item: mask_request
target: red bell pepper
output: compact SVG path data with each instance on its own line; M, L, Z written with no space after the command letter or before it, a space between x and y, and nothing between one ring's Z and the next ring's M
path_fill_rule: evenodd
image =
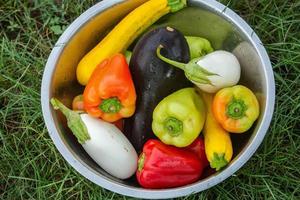
M209 164L209 163L206 156L204 143L204 139L202 138L197 138L192 144L184 148L188 150L189 150L198 155L199 158L204 168L210 165Z
M113 122L114 125L120 130L121 130L122 133L124 130L124 121L125 120L121 119L115 122Z
M136 173L137 180L142 187L149 188L169 188L181 186L192 183L198 180L201 176L203 169L202 163L197 155L189 150L179 148L172 146L167 145L163 143L158 140L151 139L146 142L143 148L143 151L139 157L138 164L138 169Z

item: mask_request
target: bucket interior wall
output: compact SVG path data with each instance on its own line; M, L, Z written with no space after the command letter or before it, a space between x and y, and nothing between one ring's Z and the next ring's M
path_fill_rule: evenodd
M210 41L215 49L223 49L234 53L238 58L241 64L242 70L242 75L240 83L250 88L257 96L259 100L261 108L261 116L263 115L265 106L265 100L266 90L265 85L266 79L263 75L263 67L255 50L244 33L234 26L230 21L223 18L205 7L199 8L197 4L192 1L190 7L184 9L174 14L170 14L163 17L155 24L148 29L151 29L160 26L170 26L179 30L185 35L205 37ZM65 43L57 43L56 46L63 46L64 50L56 65L56 69L51 81L51 96L55 96L69 107L71 106L72 99L83 91L84 87L80 86L77 82L76 77L76 67L81 58L101 40L109 31L119 21L128 13L145 1L137 0L130 0L118 4L95 16L82 26L71 40ZM59 112L55 112L54 115L59 133L67 147L78 159L81 162L95 170L99 173L118 182L135 187L138 187L133 178L129 180L122 181L114 178L101 169L85 152L76 140L67 127L65 118ZM231 134L233 144L235 160L239 155L256 134L257 125L261 123L261 117L252 129L246 133L238 135Z

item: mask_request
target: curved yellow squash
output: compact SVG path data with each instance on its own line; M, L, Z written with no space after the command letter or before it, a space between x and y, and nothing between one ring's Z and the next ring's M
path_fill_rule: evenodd
M232 157L233 153L233 151L231 139L229 133L220 126L216 120L213 115L212 110L213 95L211 94L206 93L202 93L202 96L206 104L207 108L207 113L206 120L203 131L204 135L205 150L207 158L210 163L211 167L216 169L217 171L226 166L230 161Z
M104 59L108 58L114 54L124 52L133 41L144 31L151 25L161 17L166 14L170 12L175 12L181 9L186 6L186 0L149 0L134 10L130 13L118 24L114 28L102 41L87 54L83 57L79 64L78 64L76 73L78 82L83 85L86 85L92 73L98 64L102 62Z

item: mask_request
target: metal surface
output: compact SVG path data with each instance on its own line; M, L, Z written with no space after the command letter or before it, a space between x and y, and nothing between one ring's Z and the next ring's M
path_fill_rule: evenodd
M202 191L211 187L221 182L233 174L247 162L261 143L268 129L273 113L275 94L275 86L272 68L267 54L260 40L250 27L237 15L227 7L213 0L198 0L188 1L191 7L173 15L164 16L155 26L169 25L178 29L186 35L196 35L208 38L212 43L215 49L225 49L234 53L242 64L242 74L241 83L251 88L258 96L261 107L261 115L254 128L246 134L239 136L232 136L235 151L233 160L225 169L193 184L172 189L150 190L141 188L132 180L121 181L112 177L106 173L86 154L66 127L65 120L60 114L52 109L48 101L53 96L57 97L69 106L73 97L83 90L76 81L75 72L77 64L83 55L90 49L126 14L146 0L130 0L126 1L116 0L104 0L88 10L75 20L62 35L53 49L46 65L42 82L41 97L43 115L50 135L57 148L66 160L80 173L88 179L102 187L121 194L140 198L161 199L183 196Z

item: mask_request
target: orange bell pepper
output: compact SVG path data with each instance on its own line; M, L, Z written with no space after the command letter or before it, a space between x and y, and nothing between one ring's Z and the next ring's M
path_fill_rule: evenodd
M250 129L254 122L259 116L259 105L258 101L256 97L251 90L244 86L240 85L237 85L232 87L221 89L215 96L213 102L213 113L216 119L226 131L233 133L241 133L245 132Z
M83 95L84 105L85 110L91 115L109 122L114 122L120 119L132 116L135 112L136 94L134 85L126 59L122 54L117 54L112 57L101 62L94 71L88 83L85 88Z

